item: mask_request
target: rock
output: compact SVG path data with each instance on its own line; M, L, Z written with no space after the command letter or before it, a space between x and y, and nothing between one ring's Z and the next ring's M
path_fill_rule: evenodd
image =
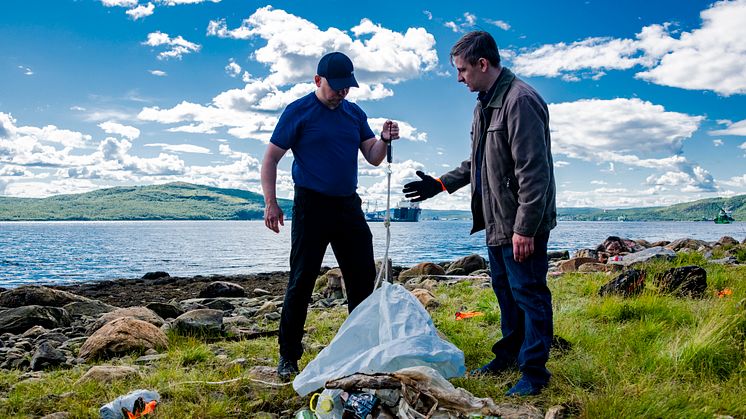
M735 246L739 245L739 243L735 238L728 236L723 236L718 240L716 244L722 246Z
M223 332L223 312L219 310L205 309L199 309L187 312L176 318L171 324L171 330L183 335L194 336L220 336Z
M75 385L79 385L86 382L91 381L102 383L109 383L115 381L136 378L140 375L136 368L128 366L98 365L92 367L75 382Z
M116 310L117 307L107 304L98 300L88 300L84 301L77 301L66 304L63 308L68 311L71 316L75 318L83 316L98 317L103 314Z
M728 256L720 259L714 259L710 260L710 263L722 265L731 265L738 264L738 260L734 257L732 256Z
M451 274L457 270L460 272L459 275L467 275L474 271L486 268L487 264L484 258L477 254L473 254L468 256L463 257L451 263L445 274Z
M334 268L328 270L317 278L314 289L316 292L320 292L323 298L331 298L335 299L340 298L344 298L344 284L342 274L340 268Z
M657 241L650 244L650 247L664 247L670 244L671 242L667 240L660 240L662 241Z
M644 248L649 248L654 246L649 242L646 240L642 239L638 239L633 241L640 246Z
M241 286L232 282L220 281L215 281L207 285L199 294L200 299L201 298L236 297L246 297L246 290Z
M165 278L170 277L170 276L167 272L161 271L156 271L154 272L149 272L143 275L141 279L147 280L151 280Z
M599 260L592 258L585 258L581 257L579 258L574 258L564 261L559 264L559 268L561 272L573 272L577 271L580 266L586 263L595 263Z
M432 309L437 308L440 304L432 293L425 289L419 288L411 291L411 292L419 301L426 309Z
M602 250L612 255L617 255L624 252L630 252L631 250L627 245L624 239L616 236L609 236L599 248L598 250Z
M50 368L56 367L65 363L66 357L63 352L55 348L47 342L42 342L37 349L32 358L30 364L32 371L39 371Z
M654 260L671 260L676 257L676 253L672 250L659 246L643 249L642 251L625 255L621 257L621 260L609 260L608 264L616 264L624 266L631 266L635 264L648 262Z
M272 294L270 291L263 289L259 288L255 288L252 292L254 296L260 297L263 296L271 295Z
M265 366L255 366L250 369L248 373L251 377L264 381L268 381L272 382L277 381L278 376L275 367Z
M163 319L167 319L169 318L173 319L184 313L184 312L181 308L174 304L168 303L154 302L150 302L145 307L151 310Z
M71 319L67 311L61 308L35 305L28 305L26 306L11 308L6 310L0 311L0 333L8 332L16 334L25 332L30 328L37 325L50 329L69 326L71 323Z
M603 263L593 262L591 263L585 263L579 266L577 269L578 272L605 272L609 270L609 265Z
M695 265L673 268L655 277L654 282L662 293L670 294L678 296L700 298L704 296L707 287L706 272L703 268Z
M387 272L383 273L381 281L385 281L386 280L386 276L384 275L388 274L388 277L392 283L394 279L394 269L392 264L392 260L390 257L388 260L388 267ZM379 273L381 270L381 266L383 262L383 259L379 259L375 261L376 271L376 278L378 278Z
M558 259L563 260L568 259L570 258L569 253L569 251L565 250L561 251L551 251L547 252L547 256L548 260L556 260Z
M428 276L432 275L434 276L441 275L445 275L445 270L440 266L431 262L422 262L409 269L403 271L399 274L398 279L399 282L406 282L406 280L416 277L423 276Z
M108 358L135 351L143 351L151 348L156 349L164 349L168 347L168 340L165 334L157 327L150 323L130 317L121 317L105 324L90 336L80 348L79 356L86 360Z
M48 332L48 330L41 326L35 326L25 331L21 336L22 338L33 339L43 335L43 334Z
M255 315L257 316L261 316L272 312L276 312L280 303L278 302L271 301L267 301L259 308Z
M128 317L147 322L157 327L164 325L164 320L154 312L146 307L138 306L134 306L135 307L120 308L102 315L96 322L90 331L92 332L98 329L107 323L117 318Z
M683 249L687 249L697 251L701 249L701 248L708 249L710 248L709 243L705 242L705 241L688 238L681 238L683 239L678 239L665 246L665 248L670 249L677 252Z
M580 249L573 254L573 258L585 258L598 259L598 251L593 249Z
M639 294L644 289L645 273L642 271L634 269L629 269L616 277L606 284L601 287L599 291L599 296L612 295L631 296Z
M165 354L148 354L141 356L134 361L135 364L150 364L156 361L158 361L167 357L169 355Z
M549 408L545 414L544 419L563 419L569 416L568 414L568 410L565 406L561 405L557 405Z
M228 301L221 299L216 299L206 302L205 306L210 309L225 311L231 311L235 309L235 306Z
M245 326L243 327L252 326L256 323L246 317L242 315L237 315L239 316L225 317L223 319L223 324L227 326L229 325L238 327Z
M41 286L22 286L17 288L6 291L0 294L0 307L6 307L10 308L34 305L42 306L61 307L73 301L84 301L88 299L68 292Z

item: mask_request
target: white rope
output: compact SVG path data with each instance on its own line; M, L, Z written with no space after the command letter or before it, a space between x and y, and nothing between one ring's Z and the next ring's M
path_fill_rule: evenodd
M388 162L387 167L387 188L386 211L386 215L383 223L386 230L386 242L383 260L382 260L380 269L377 276L374 289L378 288L381 284L382 279L384 279L388 282L392 282L390 276L389 256L388 258L390 243L390 207L391 185L391 176L392 172L391 167L391 162Z

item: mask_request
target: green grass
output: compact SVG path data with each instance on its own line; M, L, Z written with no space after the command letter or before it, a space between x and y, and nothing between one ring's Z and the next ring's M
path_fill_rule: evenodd
M746 279L746 267L725 267L718 265L704 265L707 271L709 285L705 299L685 299L660 295L651 286L635 298L598 297L598 288L612 277L601 274L568 274L550 279L555 317L555 333L572 343L571 349L563 353L553 352L548 365L553 374L551 384L541 395L521 400L543 409L559 404L567 405L574 416L582 418L712 418L715 414L746 417ZM106 384L94 383L74 384L89 366L44 373L40 380L21 380L22 372L0 371L0 417L22 417L39 416L58 411L68 411L75 417L97 417L98 408L118 396L139 388L156 389L163 399L152 418L219 418L252 417L261 412L272 412L285 417L308 404L308 398L299 398L289 386L274 388L249 380L248 370L257 365L275 366L277 361L277 338L264 338L248 341L207 343L196 338L170 335L167 357L141 369L140 378ZM464 282L449 287L441 286L434 291L442 304L432 314L436 327L465 353L467 371L480 366L491 358L490 346L499 336L499 309L489 285L482 282ZM301 361L301 366L307 364L332 338L346 316L344 307L331 310L311 310L307 324L306 344L309 349ZM511 401L502 395L519 377L518 373L507 373L498 377L456 378L452 382L479 397L491 397L498 403ZM645 267L649 276L670 267L702 262L693 255L684 255L669 263L652 264ZM458 321L454 318L455 311L482 310L484 316ZM244 379L224 384L187 383L236 379ZM126 365L133 363L134 356L108 362ZM246 358L247 366L227 363L235 358ZM733 294L719 299L716 293L726 287ZM269 329L277 327L276 322L261 325Z

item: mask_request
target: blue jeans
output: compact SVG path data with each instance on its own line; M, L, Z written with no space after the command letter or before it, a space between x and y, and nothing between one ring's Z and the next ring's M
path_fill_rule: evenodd
M512 244L500 246L488 246L492 284L501 312L501 324L502 338L493 345L492 351L498 360L505 362L517 362L520 370L527 379L534 384L545 385L551 376L545 365L548 359L553 333L553 320L551 294L547 286L546 276L548 270L547 245L549 233L534 237L534 253L522 263L514 261Z

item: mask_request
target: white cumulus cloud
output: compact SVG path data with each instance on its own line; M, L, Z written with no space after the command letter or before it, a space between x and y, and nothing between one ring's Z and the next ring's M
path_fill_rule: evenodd
M158 54L158 59L168 59L172 58L181 59L183 55L201 51L201 46L198 44L190 42L179 36L172 38L166 33L157 31L148 34L148 39L141 44L154 47L163 46L167 47L166 51L163 51Z
M127 15L134 20L142 19L153 14L155 7L153 3L149 2L148 1L147 5L139 5L136 7L126 11Z
M208 148L194 145L190 144L176 144L154 143L150 143L143 146L150 147L157 147L167 151L181 153L208 154L212 154Z
M97 125L108 134L115 134L128 139L137 139L140 135L140 130L134 127L121 124L111 121L107 121Z

